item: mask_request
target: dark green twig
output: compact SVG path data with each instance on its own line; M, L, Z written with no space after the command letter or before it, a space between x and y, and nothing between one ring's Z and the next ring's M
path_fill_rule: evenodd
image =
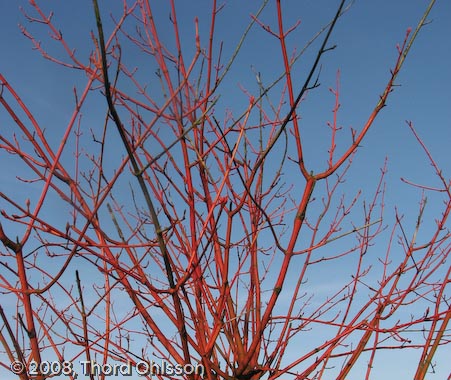
M134 154L135 154L127 138L123 125L117 112L112 97L108 75L108 70L104 36L102 22L99 8L97 0L93 0L93 4L98 33L101 57L102 71L104 83L105 95L107 101L110 114L119 133L133 169L134 174L137 179L142 192L154 226L157 239L162 256L169 285L172 291L172 296L178 321L178 328L182 343L185 360L190 363L189 348L187 342L187 335L185 323L185 318L181 302L177 292L173 271L166 244L157 214L150 196L150 194L143 177L143 172L139 166Z

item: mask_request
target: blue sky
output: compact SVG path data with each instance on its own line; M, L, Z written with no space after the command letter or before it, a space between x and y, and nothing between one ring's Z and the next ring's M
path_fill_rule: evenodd
M433 186L438 184L433 169L406 124L406 120L411 120L447 179L451 177L449 150L451 142L451 46L449 42L451 1L438 1L415 43L397 80L398 84L362 145L345 187L349 198L360 188L369 199L378 180L379 169L388 161L385 223L393 223L395 205L408 218L416 218L421 192L401 182L400 178ZM319 171L325 167L328 144L326 123L331 120L334 99L328 88L335 86L338 69L340 73L341 102L340 123L344 129L360 129L377 101L388 79L397 56L396 43L402 43L408 27L415 27L427 5L427 1L371 1L357 0L339 22L329 42L338 46L323 57L320 80L321 86L308 94L300 109L302 130L305 136L305 151L309 169ZM30 29L50 52L59 55L60 51L45 29L30 25L19 10L19 5L30 11L27 1L3 1L0 5L0 71L13 86L57 145L73 110L73 86L86 81L84 74L62 68L42 58L20 31L18 23ZM222 95L217 107L219 116L229 109L237 116L247 108L247 99L241 88L256 90L255 71L269 84L283 72L279 45L275 39L257 27L249 36L220 91ZM52 1L41 2L46 11L54 10L54 19L65 37L81 56L87 57L91 49L90 31L95 28L90 1ZM316 32L332 18L338 1L288 0L284 2L285 14L284 23L288 26L300 20L301 24L287 39L288 51L300 51ZM226 3L218 18L216 43L224 41L224 61L228 60L250 19L250 14L255 13L260 2L232 0ZM195 15L199 17L201 34L208 27L208 1L176 1L188 58L191 54ZM300 87L314 58L316 43L299 60L293 72L295 87ZM440 197L431 197L424 215L424 237L442 208ZM86 112L83 121L87 126L102 123L106 104L95 98L89 102L91 110L100 109L100 113ZM406 373L393 362L374 370L374 378L402 378ZM0 186L4 192L15 192L20 200L29 196L30 189L24 190L8 176L2 176ZM154 4L162 34L167 28L169 36L168 11L163 2ZM106 29L110 26L107 14L121 8L121 1L101 1ZM317 274L311 281L319 294L324 291L323 276L330 276L337 268L328 268ZM262 12L261 21L275 28L274 7L270 5ZM444 379L451 370L445 360L428 379ZM56 199L45 211L65 222L66 215L60 215L60 206ZM141 57L132 52L126 59L145 65ZM0 154L3 165L15 170L14 162ZM0 112L0 128L8 128L4 115ZM362 374L355 372L347 380L358 380ZM382 240L380 249L384 251L386 242ZM343 143L350 136L343 133ZM150 62L148 72L153 71Z

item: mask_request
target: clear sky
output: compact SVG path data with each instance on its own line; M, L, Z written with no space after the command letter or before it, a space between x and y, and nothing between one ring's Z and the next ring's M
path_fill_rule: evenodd
M397 81L398 85L363 144L350 175L350 183L346 185L350 192L360 188L370 197L386 157L388 162L386 210L386 223L393 223L394 205L407 217L416 218L421 192L401 182L400 178L433 186L437 184L433 169L406 124L406 120L411 120L447 179L451 177L451 161L448 156L451 143L451 1L439 0L416 41ZM338 46L324 56L320 80L321 86L308 94L300 109L303 130L306 137L306 157L312 170L319 171L325 167L328 142L323 139L327 121L331 120L334 99L328 88L336 86L336 72L340 71L341 104L340 123L345 128L360 129L383 91L397 56L396 44L403 42L407 28L416 26L428 2L407 0L357 0L339 21L329 44ZM50 39L46 30L28 22L19 8L31 9L27 1L0 1L0 71L12 85L57 144L73 110L73 86L86 77L82 74L62 68L42 58L19 28L19 23L30 29L52 53L59 54L59 50ZM268 84L283 72L279 46L276 40L257 27L247 40L222 89L218 110L232 109L237 116L247 108L247 99L241 88L256 89L255 73L259 72ZM83 56L88 56L91 44L90 32L95 29L91 0L41 1L43 9L54 11L54 20L72 46ZM285 25L295 24L300 19L301 25L287 39L289 51L300 51L318 30L328 22L335 12L338 1L326 0L285 0ZM224 56L229 57L260 2L251 0L227 0L218 20L216 42L224 41ZM208 26L208 0L179 0L177 4L181 24L184 29L188 57L190 53L194 17L199 16L201 34ZM302 56L292 75L296 87L301 85L312 62L318 42L314 42L312 49ZM387 365L374 371L374 379L402 379L405 372L387 357ZM425 234L442 206L440 198L433 198L425 213ZM14 191L24 198L29 195L6 176L0 175L0 191ZM162 16L158 21L161 30L167 29L168 11L163 1L153 1L156 11ZM438 366L436 373L429 376L428 380L443 379L450 374L449 360ZM85 123L103 123L105 104L97 103L102 112L83 116ZM270 4L260 17L262 22L275 27L274 7ZM100 1L106 21L109 10L120 9L121 0ZM6 119L0 109L0 128L7 128ZM0 164L14 170L13 162L3 160ZM360 380L357 373L347 380ZM129 61L142 58L130 56Z
M340 20L330 42L339 46L324 58L320 89L310 96L302 113L307 129L321 128L325 123L324 115L329 116L333 99L327 90L335 84L335 75L339 68L341 75L342 125L358 128L365 119L387 80L396 55L396 44L402 41L407 27L415 25L426 5L426 1L416 2L402 0L393 2L388 0L375 2L356 1L351 10ZM387 155L393 175L399 168L406 176L410 171L413 176L423 172L407 158L411 152L419 150L405 124L405 120L412 120L420 134L440 162L446 165L446 149L442 148L451 140L448 124L451 113L448 86L450 82L450 44L446 42L451 28L446 18L451 8L449 1L438 1L430 17L431 23L422 30L399 78L399 84L385 109L376 122L377 126L370 135L373 143L365 146L365 160L370 157L380 164ZM73 106L66 99L71 94L74 80L67 71L41 58L21 32L17 24L31 27L18 9L20 5L29 9L26 1L5 1L0 4L2 57L0 63L2 72L41 119L51 125L66 121ZM238 86L255 86L255 78L251 66L269 81L281 72L281 62L268 57L278 57L278 43L260 30L251 34L232 72L233 79L228 82L229 97L223 96L224 107L232 107L245 97ZM289 25L301 20L301 26L288 39L288 48L300 50L316 31L329 20L336 6L335 1L286 1L285 24ZM55 19L69 41L78 51L87 53L85 41L94 27L90 1L47 1L44 8L55 12ZM249 18L256 10L258 2L229 1L224 8L218 23L218 40L223 39L226 52L235 46ZM195 5L191 2L179 1L182 26L186 24L187 36L193 31L192 24L195 14L200 16L200 26L206 28L209 23L201 17L208 15L208 7ZM304 70L311 64L312 56L307 54L298 66L298 75L293 82L300 84L304 79ZM30 28L37 33L44 46L51 49L47 32L40 28ZM270 5L261 18L269 23L273 10Z

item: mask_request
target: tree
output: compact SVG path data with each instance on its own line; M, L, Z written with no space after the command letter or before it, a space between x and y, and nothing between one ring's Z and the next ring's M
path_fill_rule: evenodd
M207 18L185 21L174 0L166 3L164 11L147 1L124 2L121 12L105 17L94 0L92 15L96 28L91 35L89 57L73 48L55 20L34 0L24 14L27 20L46 29L64 53L52 53L36 38L36 32L21 28L44 58L77 73L77 84L73 89L73 114L56 142L2 74L0 101L11 129L1 128L1 159L17 168L16 185L27 189L27 199L13 190L3 193L0 229L2 306L1 317L2 366L8 369L11 362L25 363L26 371L17 371L20 380L34 378L29 371L37 368L35 379L46 379L51 370L76 379L73 369L91 379L108 377L113 364L129 364L145 377L178 378L183 367L187 379L345 379L359 372L359 378L370 379L384 353L421 352L415 363L414 380L423 379L434 366L434 355L449 343L449 282L450 233L446 226L451 206L450 183L412 124L408 124L431 165L439 185L409 184L423 194L414 220L408 220L396 209L393 225L386 223L386 163L371 194L352 189L345 183L376 119L385 106L419 31L423 28L434 1L429 4L417 27L406 31L384 88L361 128L340 127L340 76L337 72L327 139L318 130L318 155L327 140L326 154L312 160L301 118L305 97L314 95L322 84L321 63L336 48L329 39L351 6L342 1L328 23L297 53L289 48L289 36L299 32L299 24L285 25L285 3L263 1L233 51L215 37L223 6L213 0ZM230 110L221 97L234 82L231 72L250 34L263 32L280 45L279 65L267 80L253 61L254 84L241 89L247 103ZM429 203L442 204L433 226L425 230L423 220ZM312 49L316 49L310 68L302 72L305 79L299 86L299 60ZM91 114L98 115L98 108L105 107L102 124L84 121ZM319 276L332 270L336 272L333 285ZM147 369L145 363L173 366ZM49 369L47 363L55 360L63 364ZM51 205L59 209L58 216L49 212ZM67 363L83 362L82 368ZM128 371L127 365L114 370Z

